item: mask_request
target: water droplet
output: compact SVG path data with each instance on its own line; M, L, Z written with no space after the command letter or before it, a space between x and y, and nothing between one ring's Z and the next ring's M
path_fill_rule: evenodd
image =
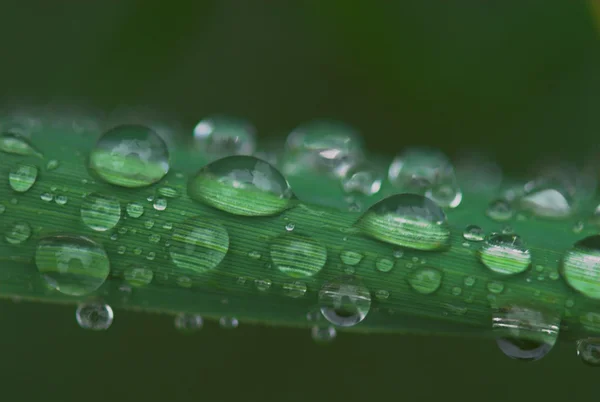
M501 222L509 220L513 217L514 212L511 206L506 200L499 199L492 202L488 207L486 213L488 217L495 221Z
M123 235L127 233L128 232L128 228L124 226L123 226L118 229L118 233Z
M393 160L389 168L388 175L390 182L397 188L407 193L426 195L440 206L454 208L458 206L462 199L462 193L457 183L455 172L450 160L442 153L436 150L423 148L412 148L405 151Z
M156 253L152 251L151 251L147 254L146 259L150 261L151 261L155 259L156 255Z
M361 253L353 251L348 250L344 250L340 255L340 258L343 263L347 265L353 266L359 264L363 257Z
M287 223L285 226L286 231L290 232L294 230L295 229L295 225L292 223Z
M111 326L114 317L112 308L108 304L91 303L79 305L76 311L76 320L80 327L84 329L97 331L106 330Z
M380 169L377 165L363 160L352 165L348 170L342 180L343 189L348 193L358 192L368 196L374 195L380 191L385 175L382 169Z
M121 209L119 201L112 197L96 193L93 193L86 196L82 202L80 211L83 222L91 229L100 232L109 230L115 227L121 218Z
M203 325L203 319L200 315L192 314L180 313L175 316L174 323L175 327L178 331L182 333L189 334L197 332L202 329Z
M38 151L24 138L17 134L11 133L5 133L0 136L0 151L11 154L25 156L35 156L41 158L44 156Z
M107 255L102 246L87 238L81 236L65 235L56 235L40 240L35 253L35 262L39 272L51 287L66 295L77 296L86 295L98 289L105 281L110 271L110 263Z
M537 191L534 191L520 199L520 207L524 210L530 211L537 216L547 218L561 218L568 217L572 212L572 206L568 196L559 190L552 188L548 188Z
M255 137L256 133L254 127L248 122L242 119L224 116L211 116L200 121L194 128L194 138L198 146L203 150L205 154L215 159L228 156L237 155L251 155L255 149Z
M496 281L489 281L487 285L487 289L492 293L497 294L501 293L504 289L504 285L502 282Z
M42 193L40 196L41 200L46 201L44 202L49 202L53 200L54 196L50 193Z
M389 243L409 248L423 250L434 250L443 249L449 246L450 232L445 215L441 208L428 198L414 194L397 194L389 197L371 206L362 216L356 224L358 228L371 237Z
M388 299L390 294L389 291L382 289L375 291L375 297L379 300L381 301L386 300Z
M575 233L577 234L582 232L584 228L584 223L583 221L579 221L575 223L572 229L574 234Z
M393 254L394 258L398 259L402 257L404 253L403 252L403 251L399 249L395 249L393 252Z
M55 199L56 204L62 206L66 205L68 201L68 197L64 195L57 195Z
M174 188L170 187L162 187L157 190L158 194L164 197L169 198L177 198L179 195L178 191Z
M229 236L225 228L215 221L199 217L194 217L187 220L176 229L172 238L173 242L169 250L170 255L174 263L180 268L199 274L216 268L224 258L229 248Z
M577 341L577 354L585 364L592 366L600 366L600 338L588 338Z
M246 216L262 216L278 214L290 206L293 193L286 180L277 169L266 162L251 156L233 156L218 160L202 168L190 181L188 185L188 192L191 198L195 200L232 214Z
M163 229L167 230L171 230L173 227L172 223L171 222L167 222L163 224Z
M463 238L466 240L476 242L483 241L485 237L485 235L483 229L476 225L470 225L465 228L465 229L463 233Z
M164 211L167 207L167 199L165 198L156 198L153 205L154 209L158 211Z
M46 169L47 171L51 171L57 169L59 165L59 161L52 159L53 160L49 160L46 165Z
M453 287L451 291L454 296L458 296L461 295L462 291L462 288L461 288L457 286Z
M552 349L558 338L560 323L560 319L556 316L539 311L531 308L511 305L500 309L493 314L492 328L497 338L497 343L502 352L509 357L514 359L531 361L539 359L543 357Z
M432 268L427 267L423 267L411 272L408 276L408 281L410 285L413 289L419 293L424 294L431 294L438 290L441 285L442 281L442 274L439 270Z
M307 291L307 286L303 282L297 281L293 281L295 282L285 283L283 286L284 294L287 296L294 298L298 298L304 296Z
M124 246L118 246L117 250L118 254L122 254L121 255L125 253L126 251L126 247Z
M329 322L337 326L346 327L354 326L364 320L370 310L371 302L371 296L369 290L354 277L350 276L344 276L332 281L324 284L319 293L319 303L321 307L321 313Z
M270 255L273 263L278 270L290 276L297 278L316 275L322 269L326 262L327 258L327 249L322 245L311 238L294 234L286 234L275 239L270 247Z
M152 220L150 219L146 221L145 220L144 225L146 229L152 229L154 226L155 222Z
M156 243L160 242L161 238L162 237L158 234L154 233L155 234L151 234L148 238L149 242L152 243L156 244Z
M269 290L272 284L271 280L267 279L257 279L253 282L255 282L255 285L258 290L263 292Z
M475 278L471 276L468 276L464 278L464 285L468 287L472 287L475 284L476 280Z
M32 165L22 164L17 164L9 173L9 182L10 186L14 191L23 193L29 190L33 186L36 181L38 173L38 168Z
M257 251L253 251L255 250L248 252L248 256L253 259L257 260L261 258L261 254Z
M29 224L25 222L15 222L9 229L5 234L5 238L7 242L14 245L23 243L25 241L31 236L32 232L31 228Z
M183 288L188 288L188 289L192 287L192 279L186 276L181 276L176 279L177 285Z
M567 251L563 259L561 273L566 282L575 290L592 299L600 299L600 235L594 235L585 238L577 242L571 250Z
M238 327L239 326L239 322L237 318L233 317L228 317L224 316L219 319L219 324L221 328L226 329L234 329Z
M124 277L128 284L135 287L143 287L148 285L152 282L154 275L153 271L147 268L141 267L132 267L125 270Z
M311 337L316 343L323 344L331 343L336 337L337 333L333 326L313 326L311 329Z
M169 169L169 153L166 145L159 135L149 128L137 125L122 125L105 132L96 144L90 155L90 168L101 178L108 183L124 187L133 188L148 186L161 180L167 173Z
M391 271L394 266L394 261L391 260L387 258L381 258L377 259L376 264L375 264L378 271L383 272L387 272Z
M506 275L512 275L524 272L531 265L531 255L529 250L524 244L518 235L492 233L486 240L479 252L480 259L485 266L494 272Z

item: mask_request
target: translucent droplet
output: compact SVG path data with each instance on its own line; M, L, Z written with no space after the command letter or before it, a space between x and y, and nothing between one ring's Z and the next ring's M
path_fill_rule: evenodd
M350 276L344 276L324 284L319 293L319 302L322 315L331 323L336 326L347 327L353 326L364 320L370 310L371 302L371 296L369 290L354 277Z
M132 267L125 270L124 277L128 284L135 287L144 287L148 285L152 282L154 275L153 271L147 268L141 267Z
M256 133L254 127L248 122L244 120L236 118L224 116L211 116L200 121L194 128L194 138L197 144L205 154L213 159L235 155L251 155L255 149L255 139Z
M38 173L38 168L32 165L22 164L17 164L9 173L9 182L10 186L14 191L22 193L27 191L33 186L37 179Z
M0 136L0 151L11 154L25 156L35 156L41 158L44 156L38 151L30 144L28 140L17 134L9 133L5 133Z
M386 300L388 299L390 295L389 291L382 289L378 290L375 293L376 298L381 301Z
M57 205L63 206L67 204L68 200L68 197L64 195L59 195L55 197L55 201Z
M162 187L157 190L158 194L164 197L169 198L177 198L179 195L178 191L174 188L170 187Z
M464 239L469 241L476 242L483 241L485 237L485 235L483 229L476 225L470 225L465 228L465 229L463 233L463 237Z
M502 282L496 281L489 281L487 285L487 289L492 293L497 294L501 293L504 289L504 285Z
M154 233L148 237L148 241L151 243L155 244L160 242L161 238L162 237L158 234Z
M394 258L398 259L402 257L403 255L404 254L402 250L398 249L397 249L393 251L393 254Z
M574 224L572 229L575 234L580 233L583 231L584 227L584 223L583 221L579 221Z
M168 250L173 261L179 268L188 270L197 274L201 274L217 267L225 257L229 247L229 236L225 228L215 221L200 217L194 217L187 220L178 227L175 231L172 238L172 245Z
M476 280L475 278L471 276L468 276L464 278L464 285L468 287L472 287L475 284Z
M327 258L327 249L322 245L311 238L294 234L286 234L275 239L270 247L270 255L273 263L278 270L292 277L298 278L312 276L316 274L322 269L326 262Z
M188 289L192 287L193 284L191 278L190 278L186 276L181 276L176 279L176 281L178 286Z
M342 180L342 185L345 192L350 193L357 192L369 196L373 195L379 192L383 181L385 177L383 170L376 165L366 161L361 161L352 165L348 170Z
M422 148L411 148L402 153L393 160L389 168L388 177L391 183L403 192L417 194L426 195L440 206L454 208L458 206L462 199L462 193L457 183L456 177L453 166L450 161L444 154L437 150Z
M462 288L461 288L457 286L453 287L451 291L452 295L457 296L461 295L462 293Z
M111 326L114 317L112 308L108 304L92 303L87 304L83 304L77 307L76 316L77 322L81 328L89 330L99 331L106 330Z
M219 324L221 328L228 329L234 329L238 327L239 326L239 322L237 318L233 317L228 317L224 316L219 319Z
M311 329L311 336L313 340L317 343L322 344L326 344L331 342L335 339L337 334L336 329L332 326L313 326Z
M542 312L532 308L512 305L499 309L493 315L492 328L497 339L497 343L502 352L509 357L514 359L531 361L539 359L543 357L552 349L558 338L560 326L560 318L554 315Z
M258 290L263 292L269 290L272 284L271 280L267 279L256 279L255 281L255 285Z
M577 354L585 364L592 366L600 366L600 338L588 338L577 341Z
M341 260L344 264L352 266L359 264L363 257L361 253L349 250L345 250L341 252L340 257Z
M7 242L14 245L22 243L29 239L32 233L31 227L28 223L24 222L16 222L10 226L5 235L5 238Z
M307 286L303 282L297 281L293 281L295 282L285 283L283 286L284 293L285 295L293 298L297 298L301 297L305 295L307 291Z
M524 244L518 235L492 233L486 240L479 252L480 259L485 266L494 272L501 274L508 275L518 274L525 271L531 265L531 255L529 250Z
M88 195L83 199L80 212L82 220L87 226L93 230L103 232L111 229L115 227L121 218L121 209L119 201L113 197L95 193L93 193Z
M513 217L514 212L512 208L509 203L505 200L498 199L492 202L488 207L486 213L488 217L495 221L501 222L509 220Z
M294 230L295 229L295 225L292 223L287 223L285 226L286 231L290 232Z
M86 295L95 291L104 283L110 271L110 263L107 255L102 246L87 238L81 236L67 235L56 235L40 240L35 253L35 262L39 272L51 287L66 295L75 296Z
M423 267L415 270L408 275L408 281L410 285L413 289L419 293L424 294L431 294L435 292L440 288L442 281L443 274L439 270L432 268L427 267Z
M108 183L124 187L133 188L148 186L161 180L167 173L169 169L169 153L166 145L159 135L147 127L136 125L122 125L107 131L96 144L90 155L90 169Z
M257 260L261 258L261 254L257 251L253 251L255 250L248 252L248 256L253 259Z
M154 226L155 222L152 220L150 219L144 222L144 227L147 229L152 229Z
M594 299L600 299L600 235L594 235L585 238L575 243L574 247L567 252L563 258L561 273L566 282L575 290L588 297Z
M376 260L376 264L375 264L378 271L383 272L387 272L391 271L394 266L394 261L390 259L386 258L380 258Z
M40 196L41 200L46 201L44 202L49 202L53 200L54 196L50 193L42 193Z
M450 231L447 223L446 216L439 206L429 199L423 196L414 194L397 194L389 197L371 206L356 223L356 227L369 236L385 242L409 248L423 250L436 250L448 248L450 240Z
M154 209L158 211L164 211L167 207L167 202L166 198L156 198L153 205Z
M57 169L59 165L59 161L52 159L53 160L49 160L46 165L46 169L47 171L51 171Z
M520 205L522 209L530 211L537 216L548 218L561 218L568 217L572 212L572 206L563 193L555 189L546 189L527 195L520 200Z
M290 206L293 193L286 180L277 169L266 162L251 156L233 156L218 160L202 168L188 183L188 192L191 198L216 208L236 215L251 216L262 216L278 214Z
M180 313L175 316L174 323L175 327L178 331L182 333L189 334L197 332L202 329L203 325L203 319L200 315L192 314Z

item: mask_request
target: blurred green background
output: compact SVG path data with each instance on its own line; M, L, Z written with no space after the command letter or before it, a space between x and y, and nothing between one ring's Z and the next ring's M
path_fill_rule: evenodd
M0 5L0 102L6 109L29 105L79 105L105 115L143 108L178 122L188 132L201 117L214 113L226 113L247 118L257 125L261 141L282 140L295 125L312 118L331 117L359 127L372 151L391 153L407 145L432 145L452 154L464 148L486 148L508 172L519 172L535 160L549 155L575 159L596 147L600 126L600 38L594 17L600 8L590 2L541 0L492 2L378 1L353 3L340 0L277 1L257 0L184 1L124 0L118 1L4 0ZM263 401L465 400L469 401L576 400L598 399L595 384L599 371L582 365L575 356L574 344L560 344L544 360L524 365L506 358L488 341L430 337L341 335L328 347L314 345L306 331L241 326L228 332L209 322L199 335L188 337L176 333L170 318L116 311L115 323L108 333L91 334L77 328L72 307L3 302L0 317L3 345L1 399L8 401L132 401L136 400Z

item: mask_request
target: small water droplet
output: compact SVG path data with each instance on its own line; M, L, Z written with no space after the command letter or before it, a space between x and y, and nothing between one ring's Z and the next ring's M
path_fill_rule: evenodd
M363 257L361 253L353 251L347 250L343 250L340 255L340 258L343 263L347 265L352 266L359 264Z
M253 250L248 252L248 257L253 258L251 259L257 260L261 258L261 254L257 251Z
M180 313L175 316L174 323L176 329L179 332L187 334L195 333L202 329L203 325L203 319L200 315L194 314Z
M571 299L567 299L565 302L565 305L567 308L571 308L575 306L575 302Z
M10 170L9 175L9 185L14 191L22 193L26 192L33 186L37 179L38 173L38 168L32 165L22 164L18 164Z
M167 199L165 198L156 198L153 205L154 209L158 211L164 211L167 207Z
M462 288L461 288L457 286L453 287L451 291L454 296L458 296L461 295L462 291Z
M588 338L577 341L577 354L585 364L592 366L600 366L600 338Z
M106 330L111 326L114 317L112 308L108 304L92 303L84 304L78 306L76 312L76 319L80 327L84 329L97 331Z
M226 329L234 329L238 327L239 326L239 322L237 318L233 317L228 317L224 316L219 319L219 324L221 328Z
M401 249L395 249L393 252L393 254L394 258L398 259L402 257L404 253L403 252Z
M323 267L327 259L327 251L325 247L311 238L293 234L286 234L275 239L270 247L270 255L273 263L279 271L296 278L316 275Z
M142 216L144 212L144 206L136 202L131 202L127 204L126 210L128 215L133 218L138 218Z
M390 295L389 291L382 289L375 291L375 297L379 300L381 301L386 300L388 299Z
M419 293L424 294L431 294L437 291L441 285L442 281L442 274L439 270L432 268L426 267L422 267L410 273L408 277L408 281L410 285L413 289Z
M285 226L286 231L290 232L294 230L295 229L295 225L292 223L287 223Z
M63 235L58 235L41 239L36 249L35 256L35 262L39 272L51 287L66 295L75 296L86 295L98 289L105 281L110 271L110 263L107 255L102 246L87 238L81 236Z
M141 255L143 251L143 249L139 247L135 247L134 250L134 254L137 255Z
M258 290L264 292L270 289L270 288L272 284L271 280L267 279L257 279L253 282L255 282L255 285Z
M49 160L46 165L46 169L47 171L51 171L57 169L59 166L59 161L54 159L50 160Z
M115 227L121 218L121 209L119 201L112 197L96 193L93 193L86 196L82 202L80 212L82 220L90 229L101 232L109 230Z
M14 245L22 243L29 239L32 233L32 230L29 224L25 222L14 222L10 227L6 233L5 238L7 242Z
M151 234L148 238L149 242L155 244L159 242L160 242L161 238L162 237L158 234L154 233L155 234Z
M284 293L285 295L293 298L297 298L301 297L305 295L307 291L307 286L303 282L297 281L293 281L295 282L285 283L283 286Z
M192 279L186 276L181 276L176 279L177 285L183 288L188 288L188 289L192 287Z
M572 229L573 231L573 232L577 234L582 232L584 228L584 223L583 221L579 221L575 223Z
M475 278L471 276L468 276L464 278L464 285L468 287L472 287L476 283L476 279Z
M499 222L501 222L509 220L513 217L514 211L510 205L506 200L499 199L492 202L489 206L486 212L487 216L493 220Z
M313 326L311 329L311 336L314 341L319 344L324 344L331 343L335 339L337 334L336 329L332 326Z
M123 187L136 188L148 186L161 180L167 173L169 169L169 153L166 145L159 135L149 128L137 125L121 125L108 131L99 139L91 153L89 158L91 170L106 182Z
M256 130L249 122L243 119L226 116L217 116L208 117L200 121L195 127L193 131L194 139L198 147L208 156L214 159L217 159L233 155L251 155L255 149L255 142Z
M42 193L40 196L41 200L46 201L44 202L49 202L53 200L54 196L50 193L45 192L47 193Z
M476 242L483 241L485 237L485 236L484 232L482 228L476 225L470 225L465 228L465 229L463 233L463 238L466 240Z
M511 275L518 274L525 271L531 265L531 255L529 250L524 244L518 235L492 233L486 240L479 252L479 256L482 263L488 268L494 272L505 275Z
M153 271L147 268L141 267L132 267L125 270L124 277L128 284L135 287L143 287L148 285L152 282L154 275Z
M117 253L123 255L126 251L126 247L124 246L118 246L117 251Z
M387 272L391 271L394 266L394 261L387 258L380 258L376 260L376 269L381 272Z
M496 281L491 281L487 283L487 288L491 293L498 294L504 291L504 285L502 282Z
M28 140L21 136L17 134L13 133L5 133L0 136L0 151L11 154L25 156L35 156L39 158L44 156L38 151L30 144Z
M68 197L64 195L59 195L55 197L55 203L58 205L62 206L66 205L68 201Z
M178 191L174 188L170 187L162 187L157 190L158 194L164 197L169 198L177 198L179 195Z
M151 251L147 254L146 259L150 261L151 261L155 259L156 255L156 253L152 251Z
M600 299L600 235L593 235L576 242L572 249L568 250L563 258L561 273L566 282L575 290L588 297L594 299Z
M371 302L371 296L369 290L354 277L350 276L344 276L324 284L319 293L319 303L321 307L321 313L329 322L336 326L347 327L353 326L364 320L370 310Z
M389 197L371 206L362 216L356 224L359 229L371 237L389 243L409 248L423 250L436 250L443 249L449 246L450 236L450 230L444 213L441 208L428 198L414 194L397 194Z

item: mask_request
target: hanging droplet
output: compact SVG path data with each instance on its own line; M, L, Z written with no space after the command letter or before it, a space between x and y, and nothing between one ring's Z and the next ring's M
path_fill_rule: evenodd
M321 313L329 322L336 326L347 327L353 326L364 320L370 310L371 302L371 296L369 290L354 277L350 276L344 276L324 284L319 293L319 303L321 307Z
M99 331L106 330L111 326L114 317L112 308L108 304L92 303L87 304L83 304L77 307L76 316L77 322L81 328L89 330Z

